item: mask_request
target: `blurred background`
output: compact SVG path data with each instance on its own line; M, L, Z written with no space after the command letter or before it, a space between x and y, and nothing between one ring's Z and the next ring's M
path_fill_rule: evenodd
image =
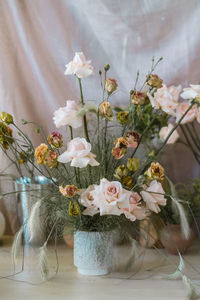
M83 51L87 59L91 59L95 70L95 75L84 80L84 94L86 99L91 100L97 99L100 95L98 70L103 68L106 63L110 64L111 68L109 76L118 80L118 91L111 101L121 105L127 105L129 96L129 92L133 87L137 71L140 71L140 82L142 82L151 65L152 55L156 58L163 57L163 61L159 64L155 73L159 75L167 85L176 85L181 84L184 88L190 83L196 84L200 83L199 63L200 59L200 38L199 31L200 1L196 0L77 0L0 0L0 103L1 111L6 111L14 115L16 121L21 127L21 119L38 122L42 125L47 133L55 128L51 118L54 111L61 106L65 106L66 99L79 100L79 89L73 77L64 76L65 65L72 59L75 51ZM199 177L200 170L191 153L184 146L176 145L164 157L164 162L171 179L175 182L187 182L192 178ZM12 201L5 198L1 203L1 208L8 219L13 230L15 225L12 221L15 214L15 208ZM36 145L40 140L31 128L27 129ZM1 155L0 170L6 166L6 159Z

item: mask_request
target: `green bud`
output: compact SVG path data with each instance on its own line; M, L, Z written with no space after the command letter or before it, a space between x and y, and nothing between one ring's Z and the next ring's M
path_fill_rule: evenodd
M127 168L132 172L133 172L137 171L140 165L140 160L137 158L129 158L127 162Z
M123 125L124 125L128 124L130 120L129 119L129 112L127 111L121 111L117 114L116 118L119 123Z
M40 133L40 129L39 128L35 128L35 132L39 134Z
M106 72L110 69L110 65L108 64L107 63L104 67L104 69Z
M128 170L127 168L124 164L119 166L115 169L115 172L114 177L115 177L120 180L124 177L128 175Z
M0 119L8 125L11 124L13 124L13 119L12 115L11 115L6 112L2 112L0 116Z

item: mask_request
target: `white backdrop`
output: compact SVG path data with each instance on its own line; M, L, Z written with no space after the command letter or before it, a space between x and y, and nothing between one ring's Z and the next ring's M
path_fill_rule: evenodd
M78 88L74 78L64 76L65 64L71 60L75 51L83 51L88 59L91 59L96 71L96 76L85 79L84 86L85 98L92 99L98 97L99 80L97 71L109 62L111 66L110 76L118 80L119 88L115 100L119 103L126 103L129 92L133 84L137 70L143 75L148 71L153 54L157 58L163 55L164 59L156 71L168 85L181 83L184 87L189 83L199 83L200 77L199 65L200 57L200 37L199 30L200 8L200 1L196 0L45 0L0 0L0 108L13 114L16 120L25 119L37 121L43 125L46 131L53 129L52 114L55 109L64 104L66 99L78 99ZM177 181L190 179L199 175L199 168L195 163L191 155L183 149L178 146L170 154L167 165L172 179ZM2 157L0 167L6 164Z

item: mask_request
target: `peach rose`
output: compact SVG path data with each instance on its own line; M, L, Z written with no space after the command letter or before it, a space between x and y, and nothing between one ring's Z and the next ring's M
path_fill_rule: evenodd
M67 150L62 154L58 157L58 161L62 163L67 163L71 161L71 166L76 167L83 168L87 166L88 164L92 166L98 166L99 164L95 159L96 155L95 155L89 151L91 151L91 144L86 141L85 138L81 138L77 137L70 141L68 144Z
M93 74L93 67L90 65L91 61L86 61L85 57L83 53L84 52L76 52L74 57L72 61L67 64L66 67L65 75L70 75L74 74L79 78L84 78L89 76Z
M164 127L162 127L159 133L160 138L162 141L166 141L165 140L171 131L173 130L174 126L170 123L168 126ZM167 144L174 144L177 140L179 138L179 134L178 134L177 130L175 130L170 137L167 142Z
M178 122L187 110L189 108L190 104L189 102L182 102L184 103L180 103L177 108L176 113L176 122ZM186 124L184 123L192 122L197 116L197 110L196 106L195 106L191 108L181 122L181 124Z
M168 87L165 85L163 85L163 87L158 89L156 93L155 92L154 97L149 93L148 92L148 96L152 105L155 109L161 109L165 112L170 115L175 116L175 109L177 108L178 104L178 99L182 88L181 85L177 86L178 87L172 86Z
M130 192L124 189L123 188L120 182L116 181L111 182L104 178L100 180L100 185L94 185L94 190L90 192L90 193L94 200L93 201L94 205L99 209L100 215L112 214L113 215L119 215L123 213L123 211L117 205L121 202L126 201L127 197L130 193Z
M55 124L57 128L61 128L59 127L64 126L68 125L74 128L77 128L82 126L82 119L78 114L80 107L75 101L71 100L67 100L66 102L66 106L65 107L61 107L57 110L54 112L54 116L53 119Z

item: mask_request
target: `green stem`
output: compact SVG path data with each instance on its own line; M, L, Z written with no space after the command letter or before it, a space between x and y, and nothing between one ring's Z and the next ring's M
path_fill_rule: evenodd
M87 142L90 142L89 135L88 136L87 122L86 115L83 116L83 120L84 128L83 126L84 132L84 137L86 138ZM81 79L79 77L78 79L80 92L81 104L83 107L85 103L84 102L82 87Z
M185 127L189 134L193 142L199 151L200 151L200 144L199 146L198 141L193 134L193 133L190 129L189 125L187 124L185 124Z
M79 168L74 167L74 171L76 179L76 182L79 187L81 187L80 174ZM73 139L73 128L70 126L69 125L70 131L70 135L72 141Z
M198 155L195 151L192 146L185 130L183 126L181 124L180 127L187 142L187 143L191 150L195 158L198 163L199 165L200 163L200 161Z

